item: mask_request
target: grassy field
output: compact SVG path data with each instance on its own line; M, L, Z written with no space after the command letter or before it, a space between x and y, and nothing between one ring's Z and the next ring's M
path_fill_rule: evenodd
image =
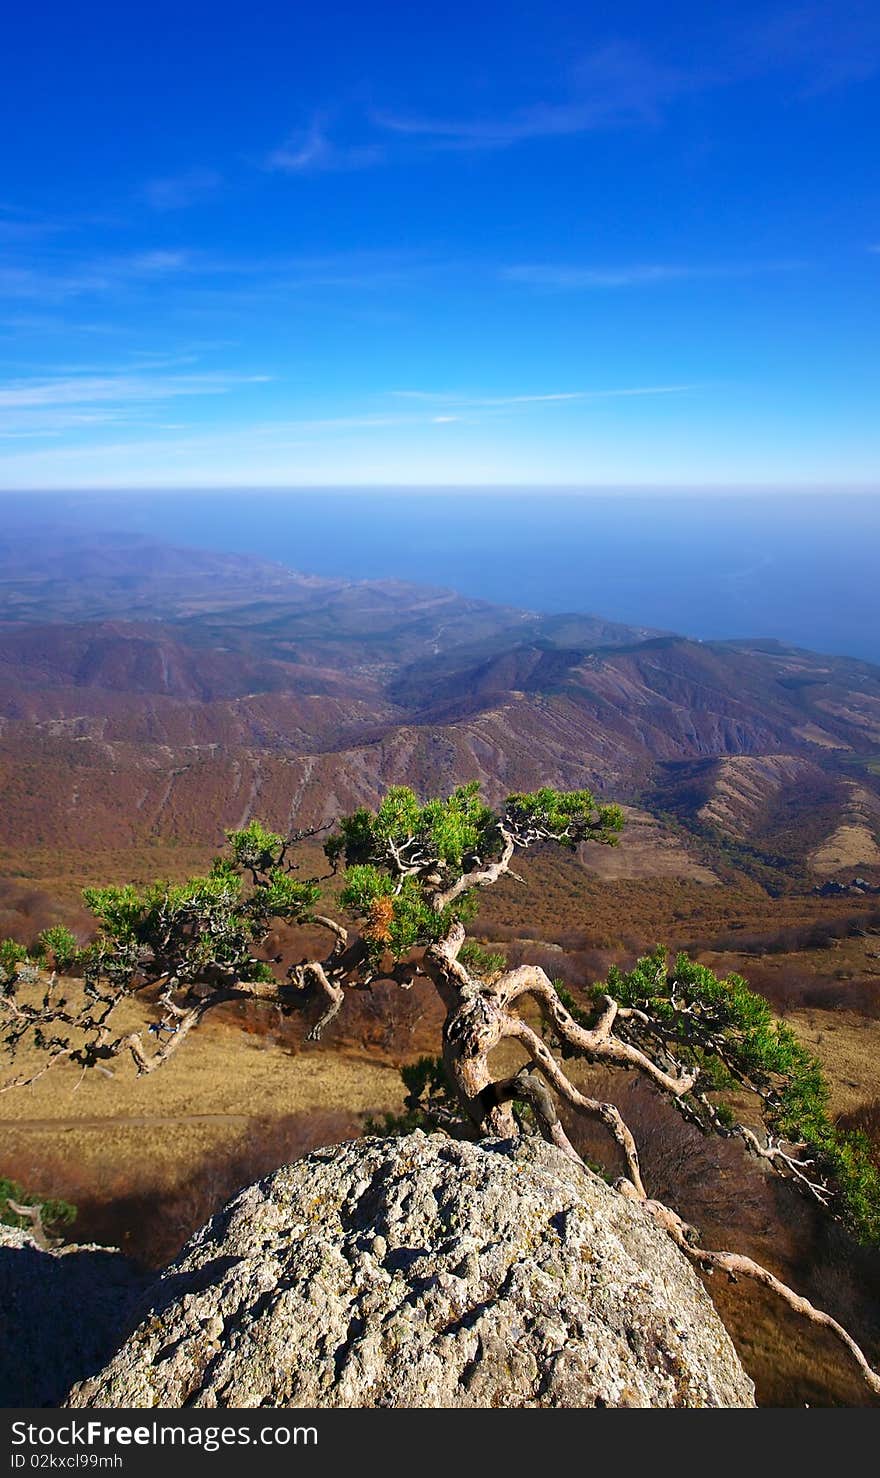
M119 1060L112 1078L60 1064L30 1087L13 1090L0 1097L1 1169L37 1194L57 1194L79 1206L76 1236L110 1241L155 1266L172 1257L185 1237L239 1186L319 1144L359 1134L364 1115L401 1110L403 1092L399 1073L387 1062L374 1061L358 1050L334 1051L303 1042L294 1046L226 1021L204 1023L185 1051L152 1076L137 1078L131 1061ZM28 1059L19 1057L15 1070L26 1071Z

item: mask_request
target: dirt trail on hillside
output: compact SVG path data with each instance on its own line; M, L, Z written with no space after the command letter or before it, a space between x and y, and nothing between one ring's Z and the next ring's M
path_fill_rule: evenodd
M148 1205L204 1176L205 1165L242 1165L242 1180L251 1179L305 1147L313 1148L311 1123L317 1140L357 1135L366 1116L401 1111L404 1090L399 1071L388 1062L371 1061L364 1050L304 1046L298 1050L219 1022L204 1026L182 1052L156 1073L138 1079L131 1064L121 1061L112 1079L61 1064L32 1085L0 1096L0 1170L38 1194L61 1196L86 1210L92 1203L130 1202L133 1197ZM128 1243L121 1219L119 1226L95 1226L90 1235ZM217 1206L214 1202L199 1203L192 1217L205 1219ZM14 1065L21 1071L40 1063L22 1052ZM218 1183L216 1203L236 1187ZM134 1208L132 1226L148 1214Z
M88 1119L84 1118L18 1119L10 1122L16 1131L41 1130L65 1131L87 1129L105 1130L115 1127L131 1127L202 1123L222 1124L242 1126L248 1123L250 1116L243 1114L202 1113L170 1116L166 1115L118 1116Z

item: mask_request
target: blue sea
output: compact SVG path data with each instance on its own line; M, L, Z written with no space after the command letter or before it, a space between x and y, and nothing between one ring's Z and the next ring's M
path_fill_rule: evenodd
M848 654L880 663L880 495L864 494L583 493L518 489L511 492L457 489L448 491L350 489L79 493L4 494L0 506L6 528L20 528L25 538L37 519L46 527L140 531L179 544L256 554L311 573L358 578L392 577L447 587L488 600L546 612L581 611L703 638L767 637L829 653Z

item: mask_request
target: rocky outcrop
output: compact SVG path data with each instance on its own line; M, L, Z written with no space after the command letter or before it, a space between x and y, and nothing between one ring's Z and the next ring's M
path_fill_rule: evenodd
M640 1208L539 1140L472 1145L417 1133L403 1138L362 1140L319 1151L244 1190L195 1237L149 1292L138 1327L103 1370L71 1391L68 1404L78 1407L222 1406L411 1407L752 1406L753 1388L700 1282L685 1259Z
M116 1250L90 1246L71 1246L45 1250L29 1232L0 1224L0 1408L54 1406L61 1402L72 1383L85 1377L108 1359L132 1326L132 1309L152 1279Z

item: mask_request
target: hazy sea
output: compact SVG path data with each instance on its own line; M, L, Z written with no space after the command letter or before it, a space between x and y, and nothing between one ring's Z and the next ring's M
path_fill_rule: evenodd
M769 637L821 651L850 654L880 663L880 496L871 494L578 494L536 490L497 491L253 490L235 491L5 494L0 497L2 523L27 538L37 523L58 528L135 530L180 544L257 554L303 571L356 578L393 577L449 587L472 596L541 611L582 611L704 638Z

